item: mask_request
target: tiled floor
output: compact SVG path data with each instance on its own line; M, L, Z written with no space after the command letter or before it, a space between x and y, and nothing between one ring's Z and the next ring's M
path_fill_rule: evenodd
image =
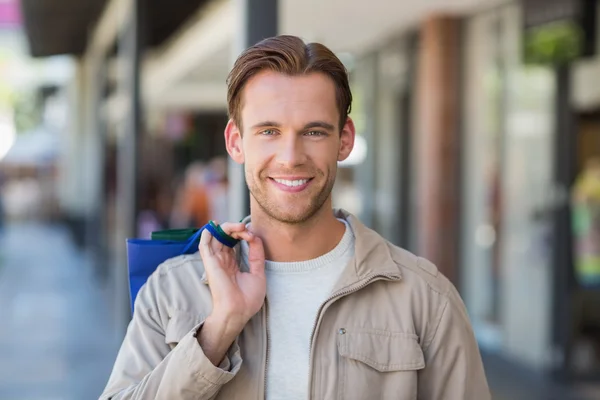
M500 357L484 354L483 357L489 384L492 391L494 400L600 400L600 386L596 384L587 384L569 385L554 381L546 376L526 369L522 366L512 363Z
M66 229L29 223L5 227L0 237L0 332L0 399L23 400L74 400L97 399L105 384L113 361L117 346L105 300L88 263L74 247Z

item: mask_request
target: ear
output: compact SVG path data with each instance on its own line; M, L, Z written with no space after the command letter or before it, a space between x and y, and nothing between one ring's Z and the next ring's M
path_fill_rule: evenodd
M344 126L341 131L340 136L340 146L338 154L338 161L343 161L347 159L351 152L354 146L355 138L355 127L352 118L348 117Z
M242 135L239 129L233 120L234 119L230 119L225 129L224 135L227 152L234 161L239 164L244 164L244 155L243 148Z

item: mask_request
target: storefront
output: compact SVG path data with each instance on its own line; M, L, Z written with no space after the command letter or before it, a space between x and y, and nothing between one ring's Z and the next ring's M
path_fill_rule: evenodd
M353 100L351 116L355 122L357 134L355 149L349 163L341 163L334 193L334 205L346 208L360 217L362 221L379 232L394 243L410 249L415 239L411 227L412 190L413 180L412 156L414 144L412 140L414 109L414 76L417 34L412 32L391 38L372 52L356 58L349 67Z
M462 198L461 289L481 346L486 351L499 353L512 360L540 371L557 372L572 376L576 365L581 326L576 316L582 303L575 301L581 294L578 284L572 281L573 271L569 210L570 188L578 155L575 148L577 110L570 98L579 95L570 83L581 61L576 61L569 67L526 65L523 61L523 7L516 2L474 16L465 21L463 90L464 94L462 169ZM582 375L593 376L594 360Z

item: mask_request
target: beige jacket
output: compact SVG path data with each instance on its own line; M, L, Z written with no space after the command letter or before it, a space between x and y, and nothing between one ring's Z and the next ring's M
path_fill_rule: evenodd
M464 305L452 284L429 262L392 245L343 210L335 213L348 221L356 237L355 257L345 269L329 298L322 304L316 317L311 341L309 389L310 399L361 399L488 400L490 396L479 351ZM267 308L263 309L251 319L218 369L205 357L194 335L211 311L211 299L199 254L172 259L161 265L141 290L136 301L134 314L105 390L100 399L191 399L264 400L268 352Z

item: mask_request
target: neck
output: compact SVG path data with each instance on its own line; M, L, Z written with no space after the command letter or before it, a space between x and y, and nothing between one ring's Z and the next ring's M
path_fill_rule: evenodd
M323 255L334 249L342 238L345 231L345 225L334 216L331 206L331 202L329 199L315 215L305 222L297 224L288 224L275 220L264 212L261 207L256 204L251 204L251 231L263 240L266 260L280 262L294 262L310 260Z

